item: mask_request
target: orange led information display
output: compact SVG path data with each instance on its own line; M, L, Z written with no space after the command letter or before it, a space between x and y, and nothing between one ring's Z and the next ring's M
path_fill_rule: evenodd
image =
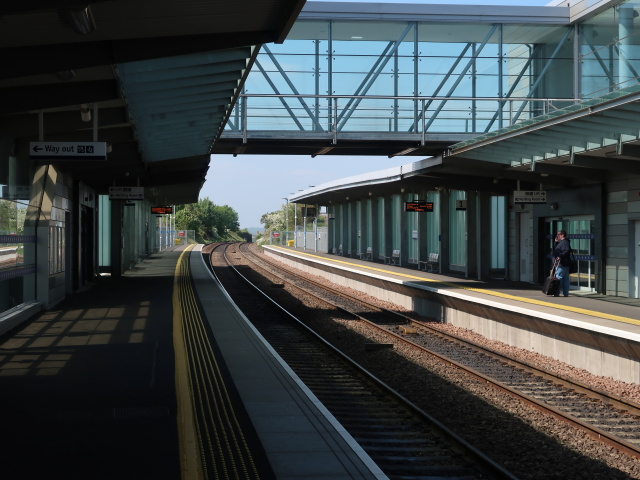
M409 202L405 202L405 212L433 212L433 202L429 202L423 201L418 200L418 201Z
M151 207L151 213L154 214L172 214L174 209L170 206L165 206L163 207Z

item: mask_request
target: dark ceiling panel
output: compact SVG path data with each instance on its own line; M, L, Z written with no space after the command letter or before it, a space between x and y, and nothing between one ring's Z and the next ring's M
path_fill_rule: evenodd
M108 142L112 148L105 163L60 162L58 167L105 194L110 185L136 181L147 189L155 189L158 201L175 203L196 202L208 169L211 146L219 134L260 44L282 41L304 5L305 0L240 0L233 2L210 0L89 0L90 16L95 23L96 30L86 35L76 34L61 9L78 7L76 0L26 0L19 2L1 2L2 34L0 42L0 133L16 138L16 151L27 156L28 142L40 138L50 141L98 140ZM97 121L81 122L80 105L88 108ZM200 58L207 74L187 64L195 56ZM153 62L157 68L144 70L149 63L136 72L136 62ZM135 73L124 79L118 74L126 69ZM41 132L38 112L42 112L43 127ZM138 83L144 74L149 78Z
M22 87L12 87L0 89L0 114L20 112L43 109L47 109L91 103L104 102L118 99L120 95L116 80L105 80L92 82L74 83L64 83Z

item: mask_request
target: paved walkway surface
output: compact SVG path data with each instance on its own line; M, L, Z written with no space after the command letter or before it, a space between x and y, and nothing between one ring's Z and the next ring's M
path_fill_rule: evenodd
M172 294L174 269L181 251L175 250L152 255L120 278L100 277L90 290L72 296L49 311L44 312L0 338L0 450L1 454L0 477L4 480L80 479L85 480L180 479L178 448L172 332Z

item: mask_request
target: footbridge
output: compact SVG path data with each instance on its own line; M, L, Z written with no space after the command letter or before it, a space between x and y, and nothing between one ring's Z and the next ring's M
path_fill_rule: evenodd
M537 117L580 102L579 86L572 81L574 68L572 38L575 33L566 7L503 7L439 5L415 5L307 2L284 44L262 46L224 131L213 147L213 154L373 155L430 156L440 154L453 144Z

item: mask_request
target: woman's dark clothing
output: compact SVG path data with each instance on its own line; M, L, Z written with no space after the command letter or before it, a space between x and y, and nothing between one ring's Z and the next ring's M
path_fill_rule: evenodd
M571 249L570 242L566 237L555 244L553 252L553 258L560 258L560 264L556 270L555 275L560 281L560 285L564 296L567 297L570 289L570 277Z
M553 258L560 258L560 265L564 267L569 267L571 263L571 248L569 239L565 238L556 243L553 252Z

